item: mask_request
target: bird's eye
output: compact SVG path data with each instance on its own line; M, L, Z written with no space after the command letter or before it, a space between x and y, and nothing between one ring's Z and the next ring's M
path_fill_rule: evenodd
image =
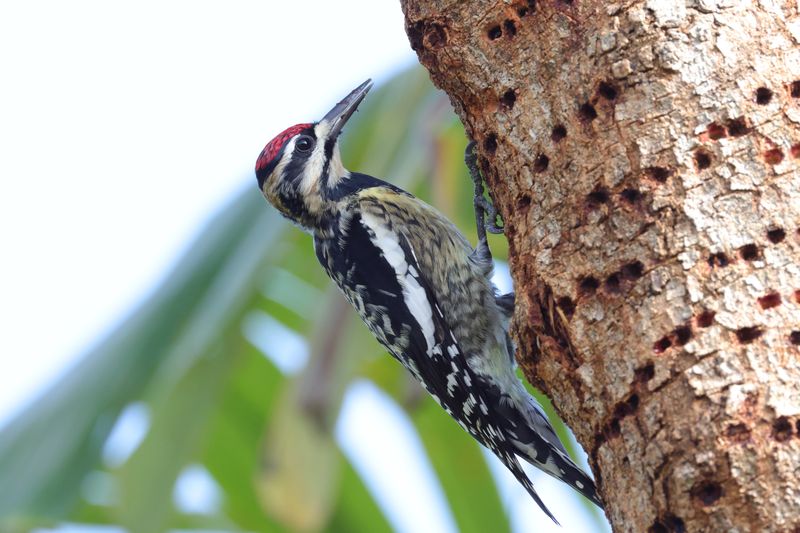
M308 153L313 149L315 142L313 138L309 136L304 135L297 140L295 144L295 151L298 153Z

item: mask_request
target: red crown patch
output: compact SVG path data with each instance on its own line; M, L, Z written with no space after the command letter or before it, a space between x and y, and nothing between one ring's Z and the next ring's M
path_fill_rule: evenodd
M309 122L292 126L283 131L274 138L265 146L257 160L256 167L256 172L259 172L267 166L276 156L287 141L305 129L313 126Z

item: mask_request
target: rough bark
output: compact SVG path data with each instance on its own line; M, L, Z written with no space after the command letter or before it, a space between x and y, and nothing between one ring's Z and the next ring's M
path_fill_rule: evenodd
M734 0L629 1L613 4L592 0L501 1L401 0L411 44L436 85L446 91L471 136L480 142L481 166L506 224L517 296L514 334L520 347L517 356L528 379L549 395L590 456L615 531L800 531L800 142L800 19L797 3L785 1L738 2Z

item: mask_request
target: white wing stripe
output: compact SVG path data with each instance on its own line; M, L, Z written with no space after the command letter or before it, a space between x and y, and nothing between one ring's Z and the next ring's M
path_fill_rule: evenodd
M433 311L424 289L416 278L417 272L413 265L409 265L399 242L399 236L391 230L378 218L368 213L362 213L361 218L362 224L374 234L374 238L370 237L373 244L380 249L384 257L394 270L403 292L404 301L412 316L416 319L425 338L427 346L427 352L430 357L435 346L433 315Z

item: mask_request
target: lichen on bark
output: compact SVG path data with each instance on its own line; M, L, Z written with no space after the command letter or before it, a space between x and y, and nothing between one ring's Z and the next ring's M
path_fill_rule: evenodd
M800 527L800 102L800 16L797 3L777 1L694 0L605 2L584 0L511 1L401 0L410 42L436 85L446 91L470 136L479 142L481 167L506 224L517 303L513 332L520 348L517 357L529 381L547 393L588 452L615 531L797 531Z

